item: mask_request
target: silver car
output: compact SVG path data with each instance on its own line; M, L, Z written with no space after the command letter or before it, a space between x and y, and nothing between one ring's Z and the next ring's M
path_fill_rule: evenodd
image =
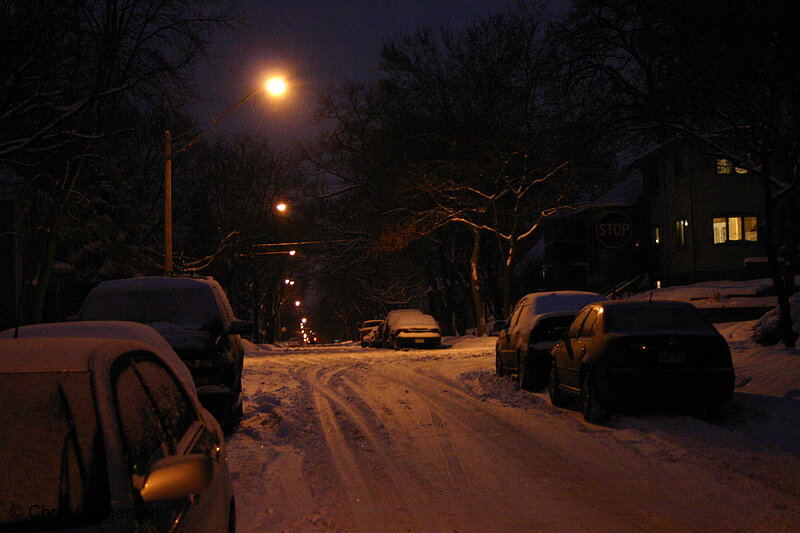
M222 430L214 417L200 405L189 372L172 349L147 325L127 323L78 323L35 326L4 332L0 341L0 389L3 395L0 411L4 426L0 434L0 529L26 531L231 531L235 529L235 507Z

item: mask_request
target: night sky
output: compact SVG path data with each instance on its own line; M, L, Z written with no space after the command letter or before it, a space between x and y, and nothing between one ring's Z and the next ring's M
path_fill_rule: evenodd
M347 81L369 81L375 79L381 44L396 41L422 27L460 29L499 11L511 11L519 4L518 0L262 0L240 1L245 14L246 27L219 36L210 48L208 61L201 63L196 70L195 82L201 98L196 108L201 127L207 125L237 100L248 93L269 73L278 72L285 74L292 83L291 94L278 102L259 97L239 109L218 129L228 134L244 131L264 131L277 142L288 143L302 138L312 130L312 115L316 100L315 94L322 88L341 85Z

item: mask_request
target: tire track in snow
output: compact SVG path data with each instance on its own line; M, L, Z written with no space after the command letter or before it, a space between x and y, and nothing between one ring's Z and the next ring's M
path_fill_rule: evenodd
M315 374L324 372L323 367L306 373L304 377L311 386L311 395L317 419L320 424L325 440L339 478L341 485L345 489L347 503L357 531L371 531L376 525L381 523L381 515L372 510L379 509L371 500L371 493L361 471L359 463L349 447L343 430L337 419L330 402L324 393L314 384L316 380Z

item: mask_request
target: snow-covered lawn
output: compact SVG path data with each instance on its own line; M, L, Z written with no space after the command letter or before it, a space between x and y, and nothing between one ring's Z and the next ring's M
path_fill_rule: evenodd
M245 365L245 417L238 432L228 442L241 531L745 531L800 530L800 351L758 346L749 339L753 321L717 326L731 345L737 374L737 390L724 418L708 423L683 413L614 414L601 426L586 424L576 410L553 408L545 392L529 393L494 375L494 338L446 338L444 350L394 350L363 349L354 344L290 348L249 345Z

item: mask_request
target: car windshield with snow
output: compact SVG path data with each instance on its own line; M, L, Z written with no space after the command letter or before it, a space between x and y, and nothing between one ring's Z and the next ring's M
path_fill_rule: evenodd
M236 319L226 295L219 284L211 278L143 277L102 282L88 294L81 307L79 314L79 320L111 320L140 322L150 326L163 336L188 367L194 378L198 393L205 406L218 417L226 432L231 433L241 417L242 411L241 381L243 357L240 335L249 331L251 324Z
M496 361L496 371L497 375L517 374L521 389L541 389L546 385L550 361L550 351L578 313L584 306L605 299L600 294L580 291L554 291L528 294L519 300L508 320L494 323L500 330L495 349Z
M725 340L696 307L684 302L658 301L650 302L611 301L592 304L581 311L570 326L566 334L553 348L550 375L550 397L554 405L565 405L570 394L579 397L584 417L591 422L600 421L610 409L668 406L690 408L704 415L714 415L731 398L734 387L734 372L730 351Z

